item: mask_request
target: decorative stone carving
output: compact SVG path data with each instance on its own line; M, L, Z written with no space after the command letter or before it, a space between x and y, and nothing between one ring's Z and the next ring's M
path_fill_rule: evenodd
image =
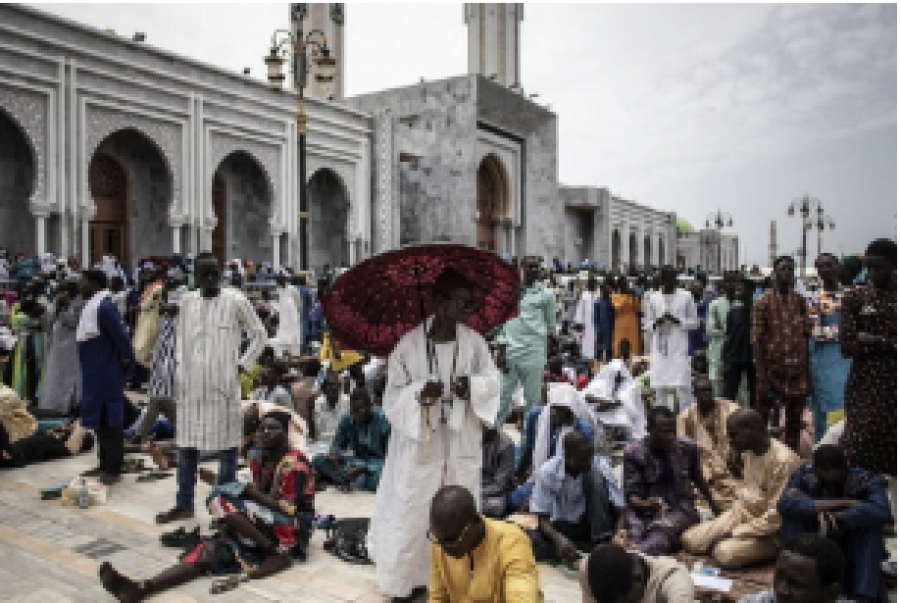
M120 130L131 129L138 131L155 144L164 159L172 182L172 198L169 204L173 211L177 211L182 188L182 141L181 126L167 121L157 120L138 114L124 112L88 104L86 112L87 146L87 162L91 158L98 147L108 136Z
M377 189L379 193L378 209L381 235L376 239L379 243L379 250L389 250L393 245L392 192L393 194L392 120L388 111L384 111L377 126L380 130L380 145L377 156Z
M211 168L213 173L206 176L211 180L216 171L224 159L233 152L242 151L251 156L259 165L266 179L271 199L271 207L270 224L281 224L277 219L282 213L275 208L280 208L282 202L281 163L281 151L279 147L250 140L242 139L226 133L215 132L211 135L209 155Z
M344 3L330 3L330 18L335 24L342 25L344 24Z
M46 166L48 115L48 100L46 95L21 88L10 88L0 85L0 106L24 132L34 158L35 182L31 198L39 201L46 201Z

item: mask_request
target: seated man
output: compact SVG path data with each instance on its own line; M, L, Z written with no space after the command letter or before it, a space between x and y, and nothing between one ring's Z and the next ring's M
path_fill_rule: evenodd
M624 458L623 483L627 507L625 518L629 538L642 553L656 556L676 553L680 548L681 533L699 521L694 498L694 487L702 494L716 514L720 512L703 477L697 447L692 441L676 437L675 415L667 406L657 406L648 412L649 433L645 438L628 446Z
M273 365L268 365L263 368L259 378L259 386L250 394L249 399L270 402L275 404L288 410L294 410L293 400L290 393L279 382L282 373Z
M583 603L595 603L603 601L634 603L641 602L666 603L693 603L695 599L694 585L690 574L685 566L671 558L646 556L636 551L628 551L615 544L605 544L597 547L580 563L579 574Z
M515 445L507 434L491 425L483 424L482 446L481 493L482 502L481 506L482 512L486 517L499 518L505 517L507 513L507 497L516 487L515 472Z
M892 520L891 510L886 491L886 483L883 477L858 468L849 468L843 448L832 445L822 445L814 451L812 466L803 466L794 472L778 504L782 519L781 537L783 547L803 533L823 534L840 546L844 554L845 566L843 593L857 601L874 601L882 594L881 563L885 556L883 530Z
M593 444L585 434L572 431L563 437L563 453L548 460L538 469L534 477L534 489L529 503L531 512L539 517L538 529L532 538L536 559L561 559L572 563L580 558L577 545L589 550L597 543L609 541L613 536L618 517L624 505L623 495L616 482L614 474L604 457L594 454Z
M368 392L365 388L357 388L350 396L350 411L344 414L339 423L329 453L315 455L312 464L318 475L331 481L347 491L354 488L373 492L377 490L386 456L390 434L390 424L380 408L373 408ZM345 452L349 447L351 454Z
M314 420L315 428L314 433L316 442L330 445L333 440L341 418L350 411L349 396L341 391L341 385L337 373L328 369L321 387L322 394L317 397L314 403Z
M713 386L709 378L701 374L693 378L693 389L696 403L681 412L678 417L677 426L677 435L693 440L699 451L704 477L716 500L723 506L728 507L734 500L735 480L725 464L729 451L726 425L728 417L740 407L735 402L713 396Z
M582 393L589 404L593 406L597 422L604 428L618 428L626 432L630 440L637 440L646 436L646 413L640 393L624 360L616 359L606 364L594 377Z
M312 530L314 491L308 463L303 453L289 449L287 433L290 416L281 410L266 415L260 423L258 433L259 447L248 454L253 480L251 484L236 482L214 487L208 501L209 510L220 530L216 536L204 539L182 558L181 562L149 580L133 580L119 573L107 561L100 566L99 575L104 588L120 601L136 602L211 573L243 569L247 578L262 578L289 568L293 557L304 558ZM206 469L200 469L197 474L210 485L216 484L216 474Z
M526 417L519 466L517 470L517 477L520 483L525 481L532 467L539 468L548 459L556 455L562 449L560 436L571 431L576 431L586 434L593 443L595 431L595 423L590 409L583 401L574 387L567 383L552 383L547 385L547 404L530 409Z
M809 534L805 534L795 539L783 549L778 556L773 579L773 590L743 596L738 603L837 603L846 599L839 599L844 570L844 560L840 549L835 543L828 539Z
M696 555L710 555L718 566L728 570L774 559L778 551L777 533L782 523L776 505L793 471L801 462L792 450L770 436L765 421L757 411L750 409L739 409L729 417L726 424L730 450L727 466L736 480L734 505L716 518L696 525L683 533L682 542L685 550Z
M518 526L506 522L493 520L478 514L475 499L469 491L460 486L443 486L432 500L428 537L431 541L431 577L428 602L455 603L466 601L504 602L509 601L535 602L539 600L538 571L528 537Z
M12 442L8 432L2 421L0 421L0 468L21 468L33 463L66 458L92 450L94 443L94 437L91 432L81 427L79 419L65 425L57 427L44 432L37 432Z

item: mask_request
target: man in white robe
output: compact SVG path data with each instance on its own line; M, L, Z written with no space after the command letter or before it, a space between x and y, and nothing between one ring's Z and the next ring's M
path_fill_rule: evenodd
M688 291L676 287L677 272L670 264L661 269L661 289L647 295L644 307L644 329L652 333L651 346L651 368L650 384L657 392L657 405L667 405L669 389L674 389L677 397L677 405L676 412L687 407L692 403L690 358L688 354L688 333L698 325L697 311L693 297Z
M581 295L577 303L573 321L582 334L581 343L581 355L583 360L594 361L596 353L596 335L594 321L594 305L597 299L601 295L597 290L597 283L596 278L592 275L587 279L586 289Z
M276 309L278 316L278 326L275 337L270 342L278 357L286 353L292 355L299 355L303 342L303 330L296 298L301 294L293 287L288 287L286 278L281 274L276 279L277 286L276 293L277 297L276 304Z
M602 427L615 427L625 429L630 440L637 440L646 436L646 413L640 391L624 361L619 358L608 363L598 372L581 393L587 402L593 406L597 423ZM606 444L606 436L603 429L598 429L596 445Z
M413 601L429 583L430 567L428 532L430 501L441 486L460 485L469 490L477 501L481 500L482 426L494 423L499 404L500 377L483 336L463 324L472 310L472 293L470 284L457 272L446 270L434 284L435 315L405 335L389 357L387 383L382 409L391 425L391 440L376 498L368 539L369 552L376 565L376 577L380 589L395 601Z
M243 428L240 401L239 371L251 368L266 345L266 331L250 303L239 290L229 287L220 288L221 272L217 259L210 253L201 253L196 259L196 281L199 289L186 294L181 301L176 327L175 359L177 368L175 383L178 406L176 417L176 444L178 448L177 490L175 508L157 515L156 521L161 524L194 517L194 491L199 453L203 451L219 453L219 485L236 480L237 451L242 442ZM247 345L244 354L240 354L242 331L247 334Z

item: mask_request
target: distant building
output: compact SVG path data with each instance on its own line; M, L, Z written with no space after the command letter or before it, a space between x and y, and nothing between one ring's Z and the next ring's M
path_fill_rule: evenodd
M681 270L701 271L706 273L721 274L725 271L736 270L740 269L739 258L739 241L737 235L726 234L713 229L693 230L687 222L680 221L677 238L677 267Z

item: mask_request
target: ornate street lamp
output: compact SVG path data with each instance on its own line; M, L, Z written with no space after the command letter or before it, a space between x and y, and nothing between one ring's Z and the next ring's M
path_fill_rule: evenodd
M823 233L826 229L833 230L835 229L836 225L833 219L825 213L824 207L820 204L816 212L817 216L812 226L817 230L817 258L822 252L822 243Z
M802 219L802 245L800 253L802 259L800 275L805 276L806 272L807 258L807 231L811 230L814 226L819 230L819 252L821 252L821 232L830 227L832 230L835 226L833 220L828 216L825 215L821 201L815 198L810 198L806 193L802 198L792 201L788 208L788 215L793 216L798 213ZM812 218L815 213L815 219Z
M716 262L718 275L722 273L722 264L721 260L722 252L722 229L726 227L733 227L733 221L732 217L729 213L719 210L706 216L706 229L714 228L716 230L717 248L717 255Z
M304 245L302 264L302 269L308 269L308 248L306 221L309 217L306 195L306 120L304 100L304 90L310 64L314 65L315 81L322 83L332 82L336 72L337 62L331 55L324 32L315 28L304 36L303 21L306 16L308 5L304 3L291 4L290 12L293 30L277 29L272 35L269 54L263 59L267 69L267 78L272 91L281 91L285 77L283 70L284 64L289 53L291 58L291 69L294 79L294 86L297 97L296 122L299 163L299 209L298 218L303 221Z

